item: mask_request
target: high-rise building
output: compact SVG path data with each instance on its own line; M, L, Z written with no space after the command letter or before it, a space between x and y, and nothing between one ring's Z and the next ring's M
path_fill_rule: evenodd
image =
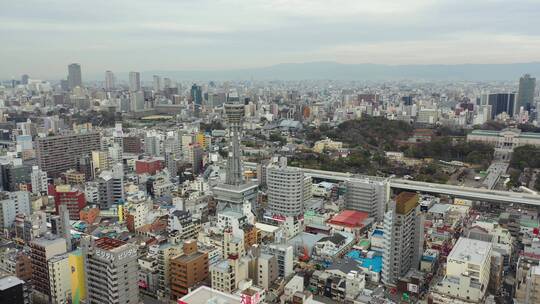
M134 91L130 93L130 111L135 112L139 112L144 110L145 108L145 103L144 92L140 91Z
M85 155L89 155L91 151L99 149L100 145L100 133L87 133L52 136L36 139L36 156L39 167L46 172L52 177L57 177L63 172L77 167L78 160Z
M528 74L526 74L520 78L519 84L519 88L517 100L517 110L521 107L525 108L529 105L534 104L534 98L536 82L536 78L532 77Z
M489 94L488 99L488 103L491 107L491 119L494 119L498 115L505 112L508 116L513 117L516 111L516 106L515 93L497 93L495 94Z
M123 200L125 195L124 190L124 175L123 168L122 164L117 164L112 167L112 170L102 171L97 180L98 186L98 204L101 209L107 209L111 208L113 204L118 203Z
M30 243L31 253L30 255L32 267L32 282L34 290L43 298L51 302L51 279L49 271L48 261L54 257L54 256L66 253L67 249L65 239L57 237L53 235L48 235L45 237L36 239Z
M266 172L267 175L266 180L268 191L268 211L273 214L288 216L297 216L304 213L304 205L307 200L311 199L311 178L304 175L304 173L300 168L288 167L286 158L282 157L279 161L279 165L271 165L267 167Z
M23 85L27 85L29 80L29 75L25 74L23 74L21 78L21 84Z
M76 87L82 87L82 81L81 68L80 64L76 63L73 63L68 66L68 81L69 89L73 90Z
M154 75L153 78L153 89L156 93L157 92L161 91L162 87L161 83L161 79L160 76L156 75Z
M81 241L81 246L84 259L86 278L87 303L109 303L113 304L128 303L139 303L138 276L138 260L137 246L118 240L105 237L94 240L90 237L83 237Z
M108 71L105 72L105 90L110 91L114 89L115 89L115 77L113 72L108 70Z
M70 298L71 286L71 279L70 274L71 274L67 252L53 257L47 261L50 280L51 298L51 303L68 303Z
M400 277L404 276L409 270L418 268L423 248L423 238L424 218L420 210L418 194L410 192L402 192L391 202L389 208L384 217L384 247L382 277L382 283L389 285L394 285Z
M130 72L129 75L129 90L132 92L136 92L141 90L141 86L140 73L138 72Z
M193 84L191 88L191 100L193 101L195 114L198 115L200 114L200 109L201 111L203 97L202 94L202 87L195 84Z
M171 294L173 301L187 294L191 288L207 279L209 273L208 262L208 254L198 251L196 240L184 241L183 250L183 254L171 260Z
M368 213L370 217L376 218L378 221L382 221L384 215L386 204L388 197L388 191L389 189L388 182L384 181L377 181L370 179L362 180L358 179L346 181L346 187L347 191L345 197L346 209L361 211Z

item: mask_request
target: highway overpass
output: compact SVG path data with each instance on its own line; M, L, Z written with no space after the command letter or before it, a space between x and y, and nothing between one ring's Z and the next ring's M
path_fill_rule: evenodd
M540 206L540 195L531 194L523 192L516 192L493 190L485 189L434 183L421 182L402 179L388 178L389 183L391 188L395 189L415 191L434 194L447 195L452 197L489 202L506 203L515 203L536 206ZM375 180L385 180L385 178L370 176L360 176L347 173L307 169L302 168L305 174L314 178L318 179L338 182L343 181L368 179ZM245 162L243 167L251 169L256 168L257 163L249 163Z

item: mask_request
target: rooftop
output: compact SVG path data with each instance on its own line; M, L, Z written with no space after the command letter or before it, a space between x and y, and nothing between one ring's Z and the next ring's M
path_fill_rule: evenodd
M24 284L24 281L20 280L18 277L14 276L6 276L1 278L0 279L0 290L3 291L15 286L22 284Z
M111 250L120 247L125 244L127 243L125 242L120 240L114 239L107 237L102 237L104 238L100 238L95 241L95 247L105 250Z
M452 250L448 256L448 261L454 260L457 261L464 261L473 263L480 264L487 258L492 246L490 242L481 241L463 237L461 237L456 243Z
M194 304L205 304L209 303L232 304L241 304L241 298L237 296L221 292L206 286L201 286L187 295L181 298L177 303Z
M352 227L360 227L364 225L364 221L369 217L369 213L359 211L351 210L344 210L338 214L327 222L331 224Z

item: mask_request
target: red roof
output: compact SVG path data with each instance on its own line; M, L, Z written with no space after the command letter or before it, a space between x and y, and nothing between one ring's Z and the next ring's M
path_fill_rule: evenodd
M351 210L345 210L340 213L336 215L328 221L328 223L336 225L352 227L360 227L364 226L364 221L369 217L369 213L359 211Z

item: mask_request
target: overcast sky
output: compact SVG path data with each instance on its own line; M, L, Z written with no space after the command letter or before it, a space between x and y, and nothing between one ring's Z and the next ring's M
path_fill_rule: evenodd
M107 69L118 72L153 70L220 69L268 66L279 63L321 61L335 61L343 63L425 64L488 63L506 63L540 61L540 0L274 0L73 0L0 0L0 78L17 77L26 72L33 78L63 77L67 72L67 65L72 62L81 62L84 74L98 75Z

